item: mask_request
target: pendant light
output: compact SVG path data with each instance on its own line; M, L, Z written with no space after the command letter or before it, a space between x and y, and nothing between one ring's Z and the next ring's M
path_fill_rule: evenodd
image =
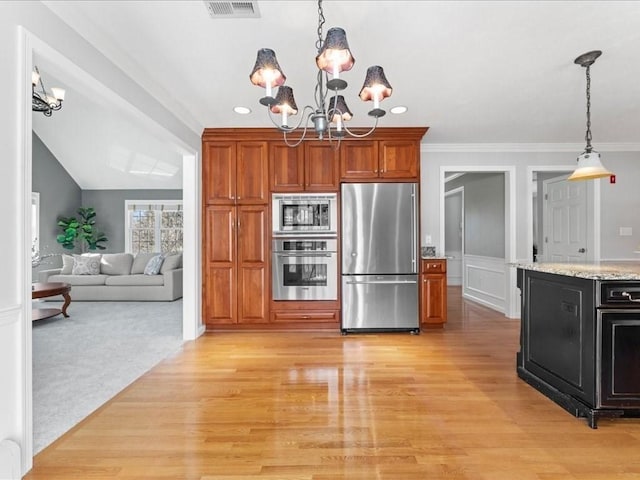
M574 63L578 64L586 68L586 80L587 118L585 139L586 143L585 151L577 157L578 167L567 180L585 180L606 177L613 174L602 165L600 158L600 154L592 149L591 141L592 137L591 132L590 103L590 67L603 52L596 50L581 55L575 59Z

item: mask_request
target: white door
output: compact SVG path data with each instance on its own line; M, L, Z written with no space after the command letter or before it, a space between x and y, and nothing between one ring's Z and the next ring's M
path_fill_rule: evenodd
M543 181L544 207L543 234L544 244L543 259L548 262L580 262L593 259L589 240L591 236L589 231L591 227L587 214L588 197L590 193L590 181L566 181L566 175Z

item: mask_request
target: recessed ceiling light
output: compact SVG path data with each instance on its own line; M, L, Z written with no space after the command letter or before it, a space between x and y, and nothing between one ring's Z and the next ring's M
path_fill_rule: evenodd
M399 105L401 106L396 106L391 108L390 111L393 114L402 114L404 113L409 109L405 106Z
M238 106L234 107L234 112L239 113L237 114L245 115L251 113L251 109L247 107L241 106Z

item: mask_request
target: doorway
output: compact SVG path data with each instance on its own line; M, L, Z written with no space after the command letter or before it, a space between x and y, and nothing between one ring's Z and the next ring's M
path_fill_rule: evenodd
M447 261L447 284L451 286L459 286L463 285L463 277L462 260L464 257L464 187L458 187L446 192L445 195L445 246L444 250Z
M471 257L465 243L465 257L462 261L462 274L463 296L503 313L510 318L519 318L519 295L516 284L515 270L509 266L516 261L515 252L516 224L515 213L515 166L440 166L440 234L439 245L445 245L445 237L446 227L445 202L447 187L446 179L453 174L502 174L502 183L499 188L504 194L504 202L502 211L499 217L504 234L500 241L504 246L501 259L491 258L487 259L480 256ZM471 225L465 220L465 237L469 238ZM467 197L465 203L470 204ZM469 216L465 210L465 217ZM465 197L468 193L465 188Z
M200 289L201 281L199 269L200 261L200 233L198 225L200 214L200 166L199 149L192 148L181 139L129 103L113 91L103 87L97 94L106 98L109 103L121 107L123 113L134 116L155 134L164 135L182 156L183 168L184 244L183 269L182 336L184 340L193 340L203 333L205 327L201 324ZM24 29L20 28L20 34L22 38L20 84L23 85L21 99L22 110L18 128L23 166L21 174L23 195L22 204L23 216L21 234L23 239L31 239L31 211L29 206L31 199L32 153L32 113L30 107L31 102L28 96L28 88L35 55L45 58L91 89L102 84L61 54ZM33 454L33 426L32 383L33 379L32 364L31 285L32 278L27 268L29 248L25 248L23 261L24 269L22 284L23 293L22 297L23 339L22 358L20 368L23 373L22 396L25 400L22 422L24 435L24 448L22 452L22 464L25 471L31 467Z
M527 210L528 220L527 251L531 252L529 261L577 261L598 261L600 257L600 241L596 233L599 229L599 210L600 186L599 182L582 181L578 182L571 182L566 179L573 170L573 166L539 166L527 168L528 199Z

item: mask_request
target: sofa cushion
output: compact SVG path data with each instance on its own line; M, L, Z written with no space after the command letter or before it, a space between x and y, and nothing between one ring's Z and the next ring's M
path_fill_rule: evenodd
M130 253L116 253L114 254L103 254L100 263L100 273L108 275L128 275L131 273L131 269L133 262L133 255Z
M161 267L160 273L165 273L166 271L173 270L182 267L182 252L178 253L172 254L167 254L165 257Z
M72 255L64 254L62 254L62 260L63 264L62 269L60 273L62 274L69 275L73 272L72 271L74 263L74 259Z
M159 275L161 267L165 257L161 254L157 254L150 259L146 266L144 270L144 275Z
M147 264L151 258L159 253L137 253L134 258L133 263L131 269L131 274L143 274L145 268Z
M107 275L65 275L59 274L57 275L53 275L48 278L48 282L60 282L67 283L73 286L88 285L105 285L105 282L108 277ZM73 300L73 288L70 294Z
M110 276L106 278L106 286L162 286L164 283L164 277L161 275L153 275L138 274L134 275Z
M100 274L100 262L101 254L84 254L82 255L74 255L74 264L72 270L72 275L96 275Z

